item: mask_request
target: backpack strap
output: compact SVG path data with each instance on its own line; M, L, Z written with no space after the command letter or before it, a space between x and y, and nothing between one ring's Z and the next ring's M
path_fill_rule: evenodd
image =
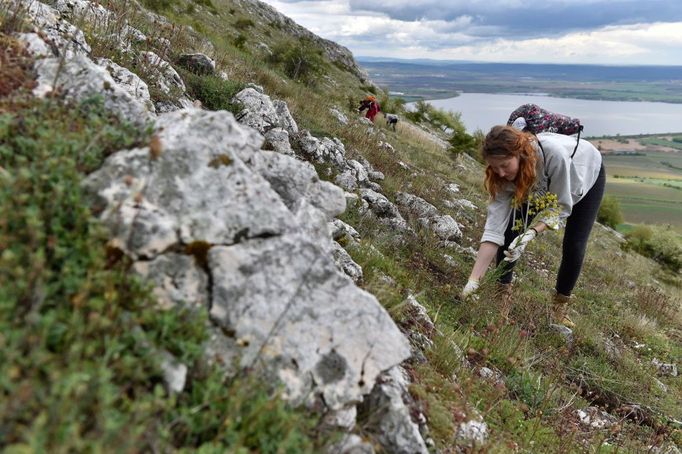
M584 126L580 125L578 131L577 139L576 141L576 145L571 156L571 158L572 160L578 148L580 137L580 135L583 129L583 127ZM543 157L544 155L544 149L543 151Z
M544 149L540 140L536 135L537 142L541 150L543 159L543 171L545 176L547 180L547 190L549 190L550 182L551 184L551 179L548 173L547 172L546 157Z

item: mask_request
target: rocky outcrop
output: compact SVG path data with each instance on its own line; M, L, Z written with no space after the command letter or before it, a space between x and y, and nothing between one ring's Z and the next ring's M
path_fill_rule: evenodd
M400 231L408 231L409 229L406 222L394 204L389 201L385 196L370 189L362 189L360 192L363 199L368 203L369 209L380 221Z
M148 123L153 115L150 105L140 101L127 90L117 84L106 69L96 64L86 56L78 54L64 60L57 57L44 58L36 61L34 67L37 74L37 85L33 92L35 96L41 97L56 94L70 101L81 101L94 97L103 97L105 108L117 115L121 120L126 121L142 126Z
M232 102L242 107L241 110L236 116L239 122L255 129L263 134L275 128L279 128L290 135L298 132L298 126L291 116L286 105L283 106L279 103L273 102L270 97L266 95L254 88L246 88L235 95Z
M166 301L172 302L210 295L211 319L227 333L231 333L239 348L239 363L244 367L259 366L285 384L288 398L298 402L319 398L332 410L360 400L370 391L378 374L409 357L409 344L374 297L360 289L338 269L330 253L332 246L328 223L331 217L342 212L346 204L342 190L319 180L311 165L278 153L259 151L263 138L252 129L241 127L229 113L185 110L162 115L157 122L158 135L151 147L122 151L109 157L101 169L89 176L85 184L102 209L101 217L112 233L112 244L139 261L135 267L141 274L152 275ZM204 293L196 289L204 281L191 262L184 271L177 257L172 267L168 262L174 258L165 251L192 249L204 244L207 261L206 270L213 285ZM152 152L152 147L159 147L158 156Z
M215 73L216 69L216 64L214 60L202 53L193 53L189 54L183 54L178 57L177 64L196 74L203 75L211 75Z
M458 241L462 235L459 224L449 215L441 215L434 205L415 195L407 193L398 193L396 199L397 204L409 215L415 217L422 226L430 230L442 241L447 242Z
M409 382L404 371L399 366L384 373L372 392L364 402L361 408L361 413L365 415L365 426L370 432L374 433L387 452L410 454L427 454L428 450L420 433L418 425L413 422L410 415L410 398L407 389Z
M367 73L358 66L349 49L334 42L322 38L316 35L279 12L271 6L258 0L238 0L238 4L247 11L254 17L260 18L264 24L275 24L276 27L282 29L288 34L298 38L308 39L315 45L319 46L323 50L324 54L331 62L339 64L347 69L358 77L363 82L370 83Z

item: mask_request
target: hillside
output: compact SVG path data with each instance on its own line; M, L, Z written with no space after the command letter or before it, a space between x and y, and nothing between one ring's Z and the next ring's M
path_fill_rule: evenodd
M471 147L456 154L435 117L409 122L399 102L379 90L358 67L349 50L315 36L257 0L109 0L94 4L85 0L11 1L0 4L0 380L0 447L7 452L195 452L275 453L632 452L674 453L682 449L682 386L678 372L682 349L682 281L677 248L644 257L646 238L638 246L607 227L596 225L573 303L576 329L550 324L547 314L562 237L551 232L530 245L519 265L508 318L493 282L483 282L478 301L462 301L458 294L466 282L485 218L483 169ZM367 93L377 94L385 111L401 115L395 131L380 116L375 124L357 115L357 104Z

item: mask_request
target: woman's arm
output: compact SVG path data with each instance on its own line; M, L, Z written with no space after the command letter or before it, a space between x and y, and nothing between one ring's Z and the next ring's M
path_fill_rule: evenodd
M537 232L535 233L539 234L548 228L547 224L541 221L540 221L535 224L535 225L530 228L532 228Z
M479 249L475 263L470 276L469 280L479 281L485 274L489 265L495 257L499 247L497 244L490 242L482 242Z

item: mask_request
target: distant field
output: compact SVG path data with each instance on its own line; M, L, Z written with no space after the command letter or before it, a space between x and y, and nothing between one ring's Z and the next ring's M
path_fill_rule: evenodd
M605 155L605 165L610 176L618 175L631 177L637 176L653 178L674 179L682 179L682 153L646 152L644 156L616 155L609 154Z
M604 159L608 177L607 182L606 192L616 197L620 202L626 221L630 223L671 224L677 231L682 232L682 153L650 152L643 156L604 155ZM617 174L621 178L614 178Z
M457 96L459 92L476 93L545 93L560 97L597 100L642 101L682 103L682 85L680 81L680 66L648 67L636 66L624 67L585 65L559 65L445 62L439 64L427 64L417 61L373 61L361 60L360 64L367 70L372 80L381 86L386 87L409 102L418 99L443 99Z

